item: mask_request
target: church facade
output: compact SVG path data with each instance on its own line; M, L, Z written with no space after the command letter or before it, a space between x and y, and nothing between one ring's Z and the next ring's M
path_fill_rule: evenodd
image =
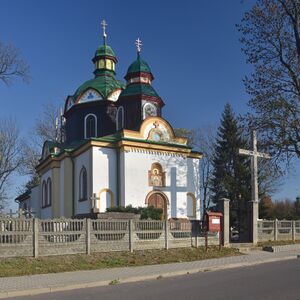
M201 153L193 151L187 144L187 140L176 136L172 127L163 117L164 102L152 86L153 75L149 66L141 57L140 50L141 42L137 39L137 59L130 65L124 78L126 82L118 81L115 76L117 59L111 47L107 44L104 26L103 43L96 51L93 61L95 67L94 78L83 83L72 95L67 97L61 121L61 139L55 142L45 141L40 162L36 169L40 178L40 184L19 200L21 206L31 207L39 218L80 217L87 216L99 212L105 212L108 207L133 205L133 207L150 206L162 208L164 219L175 218L200 219L200 187L199 168Z

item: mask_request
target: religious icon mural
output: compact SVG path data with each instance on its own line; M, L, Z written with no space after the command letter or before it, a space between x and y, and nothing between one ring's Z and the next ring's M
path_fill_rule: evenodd
M162 166L158 163L153 163L150 171L148 171L149 182L149 186L157 186L161 187L165 186L165 172L163 172Z

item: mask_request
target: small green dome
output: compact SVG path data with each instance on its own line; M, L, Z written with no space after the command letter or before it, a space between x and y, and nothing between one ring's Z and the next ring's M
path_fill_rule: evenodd
M115 54L111 47L105 44L106 45L100 45L95 54L95 57L104 56L110 56L116 58Z
M129 84L121 93L120 98L123 97L131 96L146 95L151 97L155 97L160 99L159 95L157 93L151 85L147 84Z
M127 72L126 76L132 73L144 72L145 73L152 73L150 68L148 64L143 60L141 59L139 55L138 56L137 60L134 61L129 67L127 71Z

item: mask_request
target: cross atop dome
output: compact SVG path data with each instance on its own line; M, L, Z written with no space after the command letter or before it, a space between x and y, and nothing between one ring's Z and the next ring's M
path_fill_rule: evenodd
M141 51L142 41L138 38L135 42L135 43L137 49L138 55Z
M106 36L107 38L106 29L107 25L108 25L104 19L103 19L101 23L102 28L103 32L104 45L105 43L106 45Z

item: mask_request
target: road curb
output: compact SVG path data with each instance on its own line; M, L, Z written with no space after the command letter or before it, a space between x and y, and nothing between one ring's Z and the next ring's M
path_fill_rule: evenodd
M208 272L251 266L274 262L279 261L283 261L287 260L296 259L298 255L291 255L286 257L276 258L272 258L262 261L248 262L238 263L234 263L221 266L209 267L193 268L170 272L162 272L150 275L140 276L134 276L127 278L111 278L111 280L107 280L97 281L87 283L75 284L70 284L66 286L51 286L44 288L39 288L27 290L22 290L8 291L0 292L0 299L23 296L31 296L41 294L49 293L72 290L84 288L91 288L96 287L107 286L111 284L114 280L118 280L117 284L128 283L150 280L156 279L173 277L182 275L199 273L202 272Z

